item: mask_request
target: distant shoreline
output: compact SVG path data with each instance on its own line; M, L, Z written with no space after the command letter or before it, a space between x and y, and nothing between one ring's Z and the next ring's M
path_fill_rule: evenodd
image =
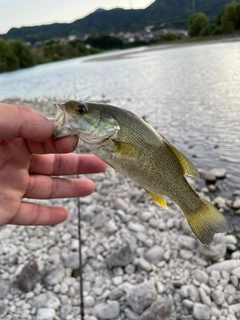
M82 62L92 62L105 61L130 58L132 54L137 54L150 51L157 51L162 50L173 49L181 47L185 47L201 45L216 44L227 42L235 42L239 41L240 43L240 37L235 37L237 38L225 38L214 40L207 40L190 42L186 42L171 44L161 44L150 46L132 48L130 52L128 49L124 49L121 51L117 51L114 55L113 51L112 54L104 55L96 57L96 55L87 58ZM105 51L105 53L109 53L109 51ZM143 50L138 50L141 48Z

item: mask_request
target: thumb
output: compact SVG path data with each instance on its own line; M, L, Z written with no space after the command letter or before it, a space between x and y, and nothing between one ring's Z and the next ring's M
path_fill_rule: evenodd
M54 128L54 124L45 117L40 113L33 109L22 106L0 103L0 140L7 140L16 138L21 137L25 139L30 139L34 141L44 141L50 137L53 133Z

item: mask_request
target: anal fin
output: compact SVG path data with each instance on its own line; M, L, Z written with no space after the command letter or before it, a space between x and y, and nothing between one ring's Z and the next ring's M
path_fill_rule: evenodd
M167 203L164 196L161 195L148 190L144 189L152 198L154 201L164 208L168 209L167 208Z

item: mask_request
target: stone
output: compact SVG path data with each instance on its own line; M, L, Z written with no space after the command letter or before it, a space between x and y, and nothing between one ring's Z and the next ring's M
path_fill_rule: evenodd
M89 296L85 296L84 299L84 305L86 308L93 307L95 302L95 299L91 296L87 295Z
M0 229L0 241L7 239L11 237L12 231L8 226L1 226Z
M213 202L214 204L215 205L219 208L221 208L225 209L226 207L226 199L225 199L222 197L219 196L215 198Z
M217 289L216 289L214 290L213 290L211 295L214 301L217 305L222 305L223 301L224 303L225 296L224 298L224 293L221 291Z
M179 255L182 259L187 260L191 259L193 256L193 252L189 250L185 249L180 249L179 254Z
M200 283L204 283L207 284L209 279L209 275L203 270L197 269L193 272L195 279L197 279Z
M106 231L111 234L111 233L115 233L118 229L118 228L114 221L112 220L111 220L107 222L106 227Z
M48 272L47 273L44 278L44 282L49 285L55 285L61 282L65 274L65 272L64 268L60 265L58 266L57 266L53 269Z
M6 297L9 292L10 284L10 283L4 280L1 280L0 278L0 299L2 299Z
M202 255L208 259L212 261L216 261L224 257L226 252L226 243L225 238L223 234L217 234L213 239L213 240L210 246L205 245L201 243L199 243L199 247L198 248Z
M226 169L222 168L215 168L210 170L210 174L211 174L217 178L217 179L221 179L225 178L227 171Z
M180 237L179 235L178 242L180 247L186 249L190 250L194 250L197 246L197 242L196 238L194 238L190 236L185 235L181 235Z
M117 250L114 251L107 257L106 262L109 268L124 266L128 265L132 261L133 257L133 253L129 246L127 245L126 245Z
M62 305L60 311L60 318L63 320L65 320L66 319L68 315L72 313L72 305L68 304L64 305Z
M26 292L32 291L37 283L40 282L41 278L41 275L38 268L37 262L34 260L33 260L24 265L20 273L17 277L16 282L18 288L23 291Z
M173 305L172 301L168 298L162 297L163 298L156 300L158 301L153 302L151 306L141 314L140 319L141 320L147 320L151 319L158 320L169 319L169 318L172 313L173 309Z
M124 293L123 290L117 287L118 288L115 288L111 291L109 295L109 299L113 300L117 300L121 298L122 297Z
M240 198L236 198L233 203L232 206L233 208L237 210L238 209L240 209Z
M157 246L154 246L146 252L145 252L144 256L145 260L146 260L150 263L157 264L162 258L164 251L162 247L155 245Z
M234 275L238 277L240 280L240 267L238 267L232 270L232 275Z
M77 252L72 252L66 256L64 260L64 264L65 268L69 268L73 270L75 270L79 269L79 253ZM85 251L83 249L82 251L82 266L84 266L86 264L87 260L87 256Z
M209 320L210 318L210 308L208 306L198 303L194 303L193 307L193 311L192 316L193 314L194 319L199 320Z
M1 319L5 319L6 314L7 316L8 310L8 306L2 301L0 301L0 317Z
M50 308L56 310L60 307L60 301L52 292L48 291L49 292L43 293L41 294L32 298L29 302L30 303L32 307L41 308Z
M139 223L137 223L130 221L128 224L128 226L129 230L137 232L145 232L145 227Z
M104 319L113 319L119 316L120 310L120 306L118 301L113 301L109 300L105 303L100 303L96 305L93 309L93 316L94 314L97 318Z
M54 320L55 318L55 310L51 308L39 308L37 312L36 319L37 320Z
M148 261L143 258L139 258L138 261L137 265L140 269L145 271L148 272L152 270L152 266Z
M138 320L140 319L139 315L129 308L128 307L124 309L125 317L126 315L127 319L132 320Z
M128 293L126 299L132 310L139 314L140 314L152 304L156 298L156 292L155 288L152 284L151 282L144 282L134 286Z
M210 273L213 270L223 271L223 270L229 273L231 273L233 269L240 267L240 260L225 260L211 265L206 268L206 271Z

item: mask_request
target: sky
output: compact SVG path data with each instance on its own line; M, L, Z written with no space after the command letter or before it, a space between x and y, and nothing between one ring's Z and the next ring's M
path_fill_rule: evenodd
M94 0L0 0L0 33L6 33L10 28L15 27L30 26L54 23L55 22L72 22L85 16L99 8L108 9L119 7L127 9L131 8L134 9L145 8L155 0L100 0L102 1Z

